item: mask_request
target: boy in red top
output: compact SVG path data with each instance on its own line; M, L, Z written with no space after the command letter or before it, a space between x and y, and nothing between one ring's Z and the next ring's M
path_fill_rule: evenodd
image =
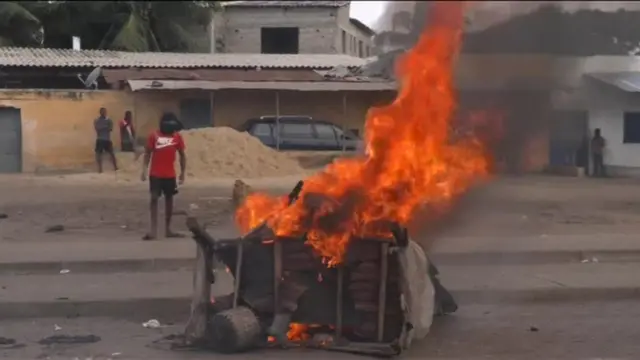
M180 124L176 116L171 113L164 113L160 121L159 130L153 132L148 138L145 148L144 163L141 178L144 182L147 177L147 168L149 172L149 188L151 196L150 207L150 231L144 236L142 240L155 240L157 232L158 201L161 196L165 196L165 237L182 237L182 235L171 231L171 219L173 208L173 196L178 193L177 185L184 183L186 164L185 147L184 142L179 132ZM180 173L177 183L175 168L176 153L179 153Z

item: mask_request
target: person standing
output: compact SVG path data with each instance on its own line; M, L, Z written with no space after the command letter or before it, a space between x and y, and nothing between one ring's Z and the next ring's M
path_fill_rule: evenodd
M117 164L113 148L113 144L111 140L111 133L113 129L113 121L108 117L106 108L102 107L99 111L99 117L94 120L94 128L96 133L95 150L94 148L96 161L99 173L102 173L103 168L102 165L102 156L105 152L109 155L113 165L114 170L118 170Z
M594 131L594 135L591 141L591 153L592 157L593 169L592 175L595 177L605 177L604 155L604 151L606 146L606 140L602 137L600 128L596 128Z
M146 142L141 180L146 181L148 172L150 198L150 231L144 236L142 240L154 240L157 234L158 202L160 197L165 196L165 236L168 238L184 236L171 230L171 222L174 196L178 193L178 184L183 184L185 179L186 159L184 142L179 132L180 123L175 115L171 113L166 113L161 116L158 130L151 133ZM175 168L176 152L179 156L180 172L177 183Z
M126 152L133 152L135 145L135 132L132 121L132 111L126 111L123 120L119 123L120 131L121 147L121 151Z

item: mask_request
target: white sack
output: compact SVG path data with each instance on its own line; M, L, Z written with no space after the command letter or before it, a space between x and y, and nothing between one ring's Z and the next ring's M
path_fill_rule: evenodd
M409 241L408 247L397 250L400 262L401 276L402 302L405 314L406 321L412 325L412 329L404 332L401 338L401 345L403 349L407 349L411 344L413 340L419 340L425 338L429 332L433 319L435 300L435 290L428 274L429 263L424 251L415 241Z

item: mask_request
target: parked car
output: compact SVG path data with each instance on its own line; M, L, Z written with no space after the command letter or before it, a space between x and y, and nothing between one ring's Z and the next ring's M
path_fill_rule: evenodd
M338 126L327 121L317 120L307 116L281 116L278 118L279 128L279 132L275 132L276 124L276 116L262 116L259 118L250 119L241 127L241 131L245 131L261 140L266 145L273 148L278 148L276 145L279 140L280 145L279 150L339 151L343 149L351 151L360 150L362 147L362 141L354 131L345 131Z

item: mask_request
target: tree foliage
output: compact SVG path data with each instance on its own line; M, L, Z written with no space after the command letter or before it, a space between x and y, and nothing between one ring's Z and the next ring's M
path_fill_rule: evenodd
M218 3L214 1L15 1L0 2L0 46L12 46L70 48L72 36L80 36L84 49L108 49L140 52L145 51L191 51L197 46L196 40L207 34L206 30L214 11L218 9Z
M530 13L518 16L479 32L466 34L464 51L471 53L537 53L559 55L586 56L601 55L620 55L639 54L640 48L640 11L627 11L623 8L613 12L608 12L590 9L568 12L554 4L548 4Z

